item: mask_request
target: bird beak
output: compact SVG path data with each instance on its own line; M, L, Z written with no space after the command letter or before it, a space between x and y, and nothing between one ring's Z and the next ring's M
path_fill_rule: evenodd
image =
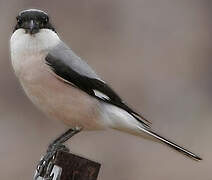
M26 33L30 33L32 35L38 32L39 31L39 27L38 26L34 21L35 20L30 20L27 24Z
M30 20L29 27L30 33L32 34L35 27L35 24L33 20Z

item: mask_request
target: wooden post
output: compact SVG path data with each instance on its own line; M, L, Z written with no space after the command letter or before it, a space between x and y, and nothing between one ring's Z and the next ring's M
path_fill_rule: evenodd
M51 180L97 180L97 178L100 168L101 165L98 163L70 153L62 151L58 151L54 160L53 161L53 168L51 172L51 175L53 175L53 179ZM45 178L40 177L36 180L45 180Z

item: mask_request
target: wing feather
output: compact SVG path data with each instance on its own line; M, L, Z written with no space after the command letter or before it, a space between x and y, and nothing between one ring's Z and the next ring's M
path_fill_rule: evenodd
M88 94L100 100L118 107L126 111L146 127L149 127L150 122L139 114L137 113L124 103L117 93L103 81L100 79L87 63L74 54L73 51L64 44L60 44L60 45L56 47L48 53L48 54L45 59L46 60L46 64L49 65L54 73L66 82L69 82L71 86L73 83L75 87L77 87Z

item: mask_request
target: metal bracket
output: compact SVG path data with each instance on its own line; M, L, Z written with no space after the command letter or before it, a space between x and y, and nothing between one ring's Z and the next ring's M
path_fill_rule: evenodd
M60 179L62 172L62 168L56 165L54 165L50 175L52 178L52 180L60 180ZM40 176L36 179L39 180L46 180L46 179ZM34 176L38 175L37 174L36 175L37 171Z

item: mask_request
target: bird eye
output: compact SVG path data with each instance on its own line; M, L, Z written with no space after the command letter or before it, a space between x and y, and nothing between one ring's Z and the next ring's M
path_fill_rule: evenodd
M17 22L19 25L23 22L22 21L19 17L15 18L17 19Z
M45 19L46 24L49 20L48 18L45 18Z
M48 23L49 20L48 17L43 17L43 23Z

